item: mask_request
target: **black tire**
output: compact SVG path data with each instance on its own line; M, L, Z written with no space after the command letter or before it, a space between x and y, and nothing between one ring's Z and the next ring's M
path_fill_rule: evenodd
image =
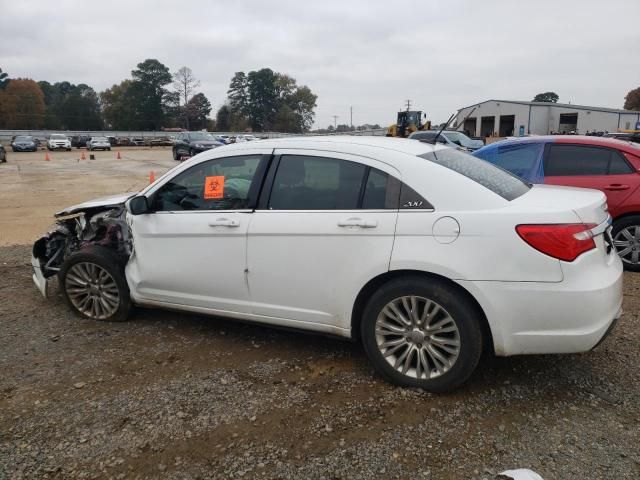
M466 382L477 367L483 348L483 336L480 321L480 313L467 295L444 281L416 276L409 276L392 280L380 287L371 297L364 310L361 325L361 337L364 348L375 369L386 379L399 386L418 388L437 393L451 391ZM459 349L453 363L445 372L427 379L426 370L422 364L421 378L417 378L416 367L405 374L395 369L383 354L378 344L378 336L376 330L376 323L384 308L394 300L409 296L416 296L436 303L445 311L433 312L434 317L429 323L437 319L437 324L447 313L457 328L457 338ZM420 343L411 344L415 339L408 340L410 333L397 334L398 339L406 338L406 349L415 348L417 344L422 349L434 348L431 343L431 337L415 340ZM413 362L419 358L414 349L407 357ZM431 377L435 368L434 362L428 365ZM396 350L402 358L403 346ZM388 347L388 351L395 347Z
M178 161L180 159L178 155L177 149L173 148L175 149L172 149L173 156L173 160Z
M129 312L132 306L129 289L124 274L125 261L113 251L104 247L92 246L74 253L65 260L59 273L59 283L66 301L75 314L83 318L105 321L121 322L127 320ZM78 308L70 297L67 291L67 276L72 268L78 264L95 264L110 275L117 288L118 296L118 302L117 307L113 313L99 318L86 314Z
M630 229L635 232L634 227L638 229L637 231L640 235L640 215L632 215L613 221L612 236L614 240L614 244L621 240L623 241L627 240L622 236L617 238L621 231L625 229ZM628 271L639 272L640 270L640 245L635 244L630 246L631 249L635 248L638 250L634 250L620 257L623 263L624 269ZM638 252L637 261L633 263L633 256L635 252ZM616 247L619 252L625 248L618 244Z
M107 151L111 151L111 148L107 148Z
M192 157L196 155L197 154L194 149L190 149L189 152L190 157Z
M67 148L66 151L71 151L72 149L71 148Z

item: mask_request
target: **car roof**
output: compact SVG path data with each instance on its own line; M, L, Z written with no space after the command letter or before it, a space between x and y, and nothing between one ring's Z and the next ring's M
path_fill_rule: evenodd
M613 148L627 152L636 155L640 154L640 147L632 142L615 138L579 135L544 135L538 136L521 137L499 141L483 147L484 150L492 149L507 145L511 145L521 143L555 143L574 144L600 146Z
M415 156L430 152L447 147L412 141L402 138L391 137L336 135L332 136L320 136L283 137L260 140L258 144L253 144L255 148L261 147L285 149L289 148L334 151L343 151L350 154L347 150L360 150L364 154L365 150L374 151L379 155L383 150L387 150ZM241 149L241 146L230 145L224 148L233 149Z

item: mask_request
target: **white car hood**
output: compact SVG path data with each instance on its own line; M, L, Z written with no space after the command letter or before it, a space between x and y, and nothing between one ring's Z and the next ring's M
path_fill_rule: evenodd
M138 192L130 192L121 194L103 197L78 204L67 208L55 214L56 217L70 215L89 209L105 207L114 207L123 204L126 200L135 195Z

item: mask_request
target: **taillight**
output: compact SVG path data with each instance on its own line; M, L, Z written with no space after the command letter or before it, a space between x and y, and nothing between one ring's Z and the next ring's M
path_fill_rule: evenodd
M545 254L563 261L571 262L583 253L595 248L595 244L591 230L597 225L593 224L530 224L528 225L518 225L516 228L517 233L524 241L537 250Z

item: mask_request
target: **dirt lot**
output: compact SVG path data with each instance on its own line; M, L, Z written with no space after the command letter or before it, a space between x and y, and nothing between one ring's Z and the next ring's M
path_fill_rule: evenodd
M18 478L215 478L340 479L400 478L451 479L494 478L495 473L508 468L529 467L547 479L631 479L640 477L640 274L625 274L625 314L615 332L592 353L569 356L541 356L501 359L485 358L469 384L452 395L437 395L392 387L374 374L358 345L327 338L274 330L221 319L142 309L126 324L110 324L78 319L71 314L58 295L46 302L31 283L28 245L0 246L0 480ZM145 184L151 168L159 172L173 165L168 149L126 153L124 161L115 161L113 152L98 153L95 161L75 161L76 152L54 154L51 163L27 154L0 166L0 230L3 244L26 243L48 226L55 209L98 195L137 189Z
M172 159L170 147L120 148L121 160L116 160L116 150L91 152L96 160L89 160L89 152L82 150L48 152L51 161L45 161L45 151L30 153L19 153L7 152L7 163L0 163L0 246L31 242L44 232L53 223L53 213L65 207L96 197L138 190L148 184L150 172L158 176L176 164ZM83 151L87 160L80 160Z

